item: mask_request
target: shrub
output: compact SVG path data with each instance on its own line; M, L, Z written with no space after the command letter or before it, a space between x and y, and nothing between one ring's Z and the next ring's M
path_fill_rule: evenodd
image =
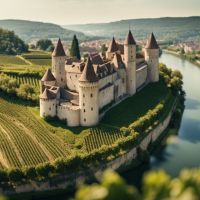
M13 182L21 182L24 177L24 176L21 170L16 168L14 169L10 169L8 172L8 176L10 181Z

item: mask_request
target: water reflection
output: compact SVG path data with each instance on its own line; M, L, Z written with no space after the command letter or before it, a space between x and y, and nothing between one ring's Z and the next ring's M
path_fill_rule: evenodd
M200 94L199 90L200 80L200 68L189 62L172 55L164 53L161 58L161 62L174 69L177 69L181 71L183 75L184 87L185 92L186 90L186 96L185 109L182 120L179 132L177 138L175 139L176 143L168 144L163 153L164 160L153 158L155 162L151 162L151 169L157 169L161 168L166 170L170 174L173 176L177 176L181 169L185 168L198 167L200 164L200 157L197 155L200 151Z

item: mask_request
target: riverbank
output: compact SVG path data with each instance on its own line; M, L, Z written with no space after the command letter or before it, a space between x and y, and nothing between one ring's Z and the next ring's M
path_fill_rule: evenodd
M188 61L198 66L199 68L200 66L200 61L193 61L189 59L188 59L187 55L181 55L180 53L173 51L164 49L162 51L165 53L167 53L171 54L180 58Z

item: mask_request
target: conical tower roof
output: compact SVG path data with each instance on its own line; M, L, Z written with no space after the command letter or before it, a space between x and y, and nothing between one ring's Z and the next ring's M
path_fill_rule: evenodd
M132 34L130 30L129 31L129 32L125 40L125 43L123 44L128 45L136 45L136 43Z
M79 81L84 82L97 82L98 80L98 79L95 73L92 62L91 61L89 56L88 55L88 59L83 71L81 76L79 80Z
M158 49L159 47L155 38L154 34L152 33L147 43L145 48L148 49Z
M50 91L46 88L45 88L44 92L40 95L40 99L55 99L56 97L56 95Z
M118 46L116 42L114 36L112 40L112 41L108 49L108 52L115 52L119 50L118 47Z
M42 79L40 80L43 81L55 81L56 80L52 73L50 69L48 69L45 73Z
M56 57L65 56L66 56L62 43L60 38L59 38L58 42L52 54L52 56Z

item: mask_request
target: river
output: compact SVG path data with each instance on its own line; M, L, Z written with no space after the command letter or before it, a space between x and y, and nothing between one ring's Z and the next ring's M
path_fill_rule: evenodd
M150 165L146 164L141 166L136 170L133 169L121 175L130 183L136 183L140 182L141 178L146 171L153 170L162 169L166 171L170 175L173 177L176 177L182 169L189 168L200 167L200 110L200 67L197 66L189 62L171 54L163 53L160 59L160 62L165 64L170 68L179 70L183 75L184 89L186 93L185 109L183 115L180 128L177 135L170 139L168 144L165 147L163 151L161 151L159 156L152 156L151 158Z

